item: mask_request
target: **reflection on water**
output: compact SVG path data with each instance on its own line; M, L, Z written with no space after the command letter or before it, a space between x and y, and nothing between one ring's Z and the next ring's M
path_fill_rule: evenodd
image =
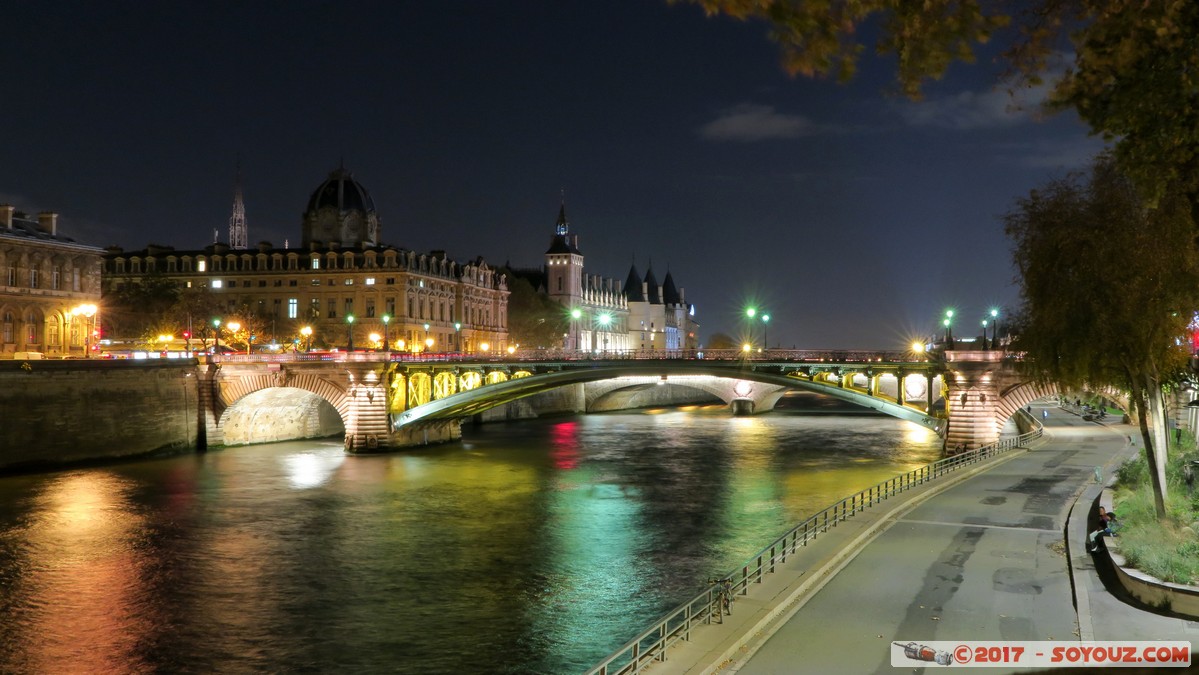
M698 589L706 578L729 571L807 514L859 489L936 458L938 439L913 425L886 417L786 414L731 419L723 408L584 416L468 429L463 444L382 456L346 457L339 442L297 442L245 447L200 455L49 474L0 478L0 672L267 672L566 673L583 671Z

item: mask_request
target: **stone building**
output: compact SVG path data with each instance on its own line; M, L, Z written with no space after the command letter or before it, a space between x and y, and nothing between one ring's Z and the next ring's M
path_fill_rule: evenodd
M101 295L101 271L102 249L81 244L59 232L56 213L42 212L33 220L10 205L0 205L0 277L4 282L0 287L0 358L12 358L13 354L35 352L51 357L83 356L92 341L91 336L99 318L96 313Z
M545 254L545 267L532 275L547 295L565 308L570 317L569 329L563 340L564 348L596 352L620 352L694 349L698 347L698 324L694 319L695 307L685 303L682 289L677 288L669 271L662 284L658 283L651 267L643 279L633 265L625 282L586 273L583 254L578 246L578 236L570 233L564 205L562 205L555 226L555 233Z
M421 253L379 243L379 218L369 192L341 167L315 189L302 216L301 248L277 248L265 242L244 251L217 242L201 250L183 251L159 245L132 252L111 248L103 261L106 293L156 274L187 288L203 288L214 297L219 317L193 317L204 325L191 328L198 339L214 319L245 321L236 313L248 311L269 334L256 336L255 346L275 341L294 344L304 327L312 330L301 345L348 347L351 340L356 349L382 346L368 340L372 333L384 337L393 351L474 352L505 349L507 345L507 281L482 259L453 261L442 251Z

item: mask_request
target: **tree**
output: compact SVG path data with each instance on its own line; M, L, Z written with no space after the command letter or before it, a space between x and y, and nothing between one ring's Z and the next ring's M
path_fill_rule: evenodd
M103 299L104 311L102 315L107 325L107 334L120 338L143 338L152 334L156 337L164 320L168 318L181 292L176 282L162 275L149 275L138 281L128 277Z
M1014 244L1013 256L1019 275L1022 305L1016 318L1014 350L1025 353L1034 378L1068 388L1113 386L1129 392L1136 413L1151 474L1157 515L1164 517L1165 421L1161 403L1162 389L1189 370L1189 342L1182 341L1199 300L1199 255L1192 244L1194 229L1188 202L1176 191L1167 191L1154 209L1145 208L1143 196L1109 153L1096 158L1089 174L1073 174L1034 191L1005 216L1006 232Z
M555 348L562 346L563 338L569 327L569 319L564 308L546 295L538 292L527 279L509 273L509 294L508 305L509 329L509 342L530 347Z
M729 335L718 332L713 334L708 338L707 349L739 349L739 345Z
M940 78L953 61L974 62L976 47L991 40L1006 26L1011 26L1011 44L1004 53L1014 85L1039 85L1054 68L1053 57L1072 51L1074 62L1053 84L1047 107L1051 110L1073 108L1095 133L1113 141L1120 164L1151 202L1161 199L1168 185L1189 199L1193 218L1199 223L1199 87L1199 3L1182 0L1030 0L1019 13L1009 13L1013 3L981 0L840 0L836 2L808 2L804 0L668 0L700 5L707 13L768 21L772 39L780 45L784 66L792 75L852 77L865 47L862 36L876 33L863 29L874 21L881 24L874 52L896 59L896 82L906 95L918 99L925 81Z

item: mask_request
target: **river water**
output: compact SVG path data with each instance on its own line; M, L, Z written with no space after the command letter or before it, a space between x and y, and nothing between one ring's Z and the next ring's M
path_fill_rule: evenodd
M345 456L339 441L303 441L234 448L197 455L0 478L0 673L310 672L469 673L578 673L586 670L703 586L706 578L727 573L806 515L871 484L939 457L939 439L918 426L884 416L852 414L816 397L798 398L793 410L735 419L721 406L568 417L467 428L463 443L381 456Z

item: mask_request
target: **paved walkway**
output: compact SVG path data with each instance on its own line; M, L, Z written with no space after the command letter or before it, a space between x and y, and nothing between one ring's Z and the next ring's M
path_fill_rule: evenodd
M1103 467L1103 478L1138 449L1127 445L1133 427L1090 423L1051 407L1045 437L1026 452L1018 450L950 482L905 494L889 506L853 519L811 545L747 597L739 597L725 626L707 627L693 634L693 641L669 653L667 662L654 666L652 673L738 673L742 675L892 672L889 644L941 640L1187 640L1199 651L1199 623L1147 613L1121 601L1104 588L1085 549L1086 514L1102 487L1095 482L1094 467ZM954 672L1002 673L1003 668L955 668Z

